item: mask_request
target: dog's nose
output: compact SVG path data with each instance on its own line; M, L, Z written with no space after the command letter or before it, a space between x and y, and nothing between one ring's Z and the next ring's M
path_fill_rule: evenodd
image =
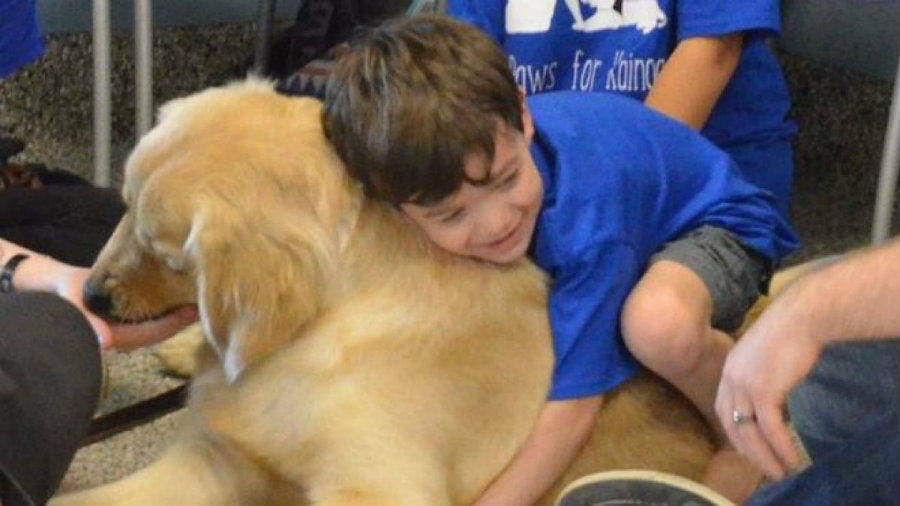
M110 294L102 287L103 283L88 280L83 287L83 300L85 305L88 309L102 318L106 319L110 317L110 313L112 304Z

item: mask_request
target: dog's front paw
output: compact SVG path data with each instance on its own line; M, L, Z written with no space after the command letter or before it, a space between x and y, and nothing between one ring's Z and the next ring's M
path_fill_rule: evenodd
M161 362L165 371L169 374L186 378L193 376L198 370L198 352L204 345L204 337L202 327L199 323L190 326L155 347L154 353Z

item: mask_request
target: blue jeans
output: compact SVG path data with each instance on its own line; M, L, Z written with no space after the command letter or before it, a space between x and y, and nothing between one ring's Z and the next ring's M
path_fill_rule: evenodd
M763 489L746 502L744 506L792 506L815 505L829 506L882 505L900 505L900 408L900 340L865 343L842 344L828 348L807 380L793 392L789 401L789 408L796 428L808 449L814 464L804 472Z

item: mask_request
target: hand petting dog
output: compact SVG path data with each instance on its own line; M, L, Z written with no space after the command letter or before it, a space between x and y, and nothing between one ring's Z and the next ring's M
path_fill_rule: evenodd
M25 255L24 259L19 262L11 279L12 288L18 291L35 290L52 292L71 303L80 310L96 334L102 348L123 351L131 351L141 347L157 343L173 335L178 331L197 320L196 308L188 306L182 307L157 319L132 324L107 322L86 308L83 299L83 287L90 274L90 269L73 266L33 252L7 241L0 239L0 259L11 258L16 255Z

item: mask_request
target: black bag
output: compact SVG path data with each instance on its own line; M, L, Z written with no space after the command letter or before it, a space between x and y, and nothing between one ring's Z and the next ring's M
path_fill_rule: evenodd
M0 237L32 250L74 265L89 266L116 226L125 209L117 190L92 186L88 181L75 174L62 170L49 169L41 164L9 164L8 159L24 150L24 142L9 138L0 138Z

